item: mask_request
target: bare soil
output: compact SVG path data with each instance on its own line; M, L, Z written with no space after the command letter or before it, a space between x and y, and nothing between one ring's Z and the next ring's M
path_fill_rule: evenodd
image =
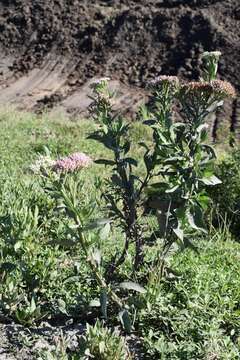
M59 107L66 110L71 114L84 113L88 104L89 83L93 78L108 75L114 80L112 86L119 90L119 101L118 105L127 109L137 106L144 95L144 88L148 79L160 74L169 74L178 75L184 78L196 78L199 74L199 55L205 50L221 50L223 54L220 65L220 76L231 81L239 91L240 55L240 0L121 0L38 0L34 1L24 0L0 0L0 103L15 103L21 108L38 111Z

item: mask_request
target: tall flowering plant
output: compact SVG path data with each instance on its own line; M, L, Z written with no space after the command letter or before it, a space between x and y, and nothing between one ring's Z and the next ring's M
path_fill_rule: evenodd
M117 268L124 262L127 255L130 244L135 244L135 256L133 266L136 271L143 261L143 248L144 242L143 231L140 222L143 212L141 205L142 197L144 189L151 179L153 167L148 165L145 178L141 179L136 174L135 169L138 165L138 160L128 155L131 149L131 143L129 133L130 125L124 120L122 116L114 111L114 94L108 89L108 79L105 78L98 81L92 85L93 91L93 101L90 107L91 114L96 122L98 129L90 134L89 138L102 143L106 148L112 152L112 159L98 159L96 163L111 167L112 173L110 179L106 179L106 189L103 194L107 204L108 215L115 221L122 230L125 238L125 243L119 255L119 249L112 259L107 270L108 277L112 275Z
M159 229L152 234L153 238L160 238L164 246L159 259L164 264L163 258L173 244L177 242L182 246L192 246L191 237L198 231L207 232L203 219L203 211L209 202L205 190L206 186L219 184L220 180L213 174L213 162L216 157L214 150L206 141L208 115L222 105L225 98L236 96L233 87L227 82L216 79L219 53L204 53L205 66L202 80L182 84L176 76L160 76L149 83L152 99L151 105L147 112L148 118L143 120L144 125L150 127L153 141L140 143L144 150L145 171L142 177L136 175L143 172L138 170L139 162L131 154L130 124L114 109L114 94L108 89L108 78L101 79L93 84L93 95L90 110L97 126L96 130L90 134L89 138L102 143L112 154L111 158L98 159L94 162L111 168L111 176L105 178L105 187L101 193L105 200L108 219L92 220L95 208L94 201L84 201L83 190L84 184L77 174L92 164L92 159L84 153L75 153L64 158L53 161L49 155L45 158L41 158L31 169L43 175L45 189L56 202L56 210L64 212L69 220L67 226L73 244L81 246L86 261L96 279L100 292L100 305L103 315L106 319L109 300L118 308L121 321L126 331L130 332L132 327L131 316L131 308L128 304L127 297L120 298L117 287L142 293L146 290L135 282L129 281L116 285L112 275L125 260L131 244L135 248L133 266L133 270L137 271L144 261L144 250L149 234L142 222L142 217L145 213L146 201L156 215ZM122 249L118 248L107 267L103 267L100 250L95 248L95 231L110 222L120 227L124 236L124 244ZM180 122L173 121L173 110L175 102L179 105L182 118Z
M207 232L203 219L203 211L208 205L208 197L204 187L219 184L220 180L213 174L213 162L216 157L214 150L207 142L208 115L222 105L226 97L235 97L235 89L227 82L216 79L219 58L221 54L217 52L209 52L203 54L204 69L202 78L198 81L186 83L181 83L176 76L160 76L149 83L152 98L151 105L147 112L149 118L144 120L144 124L151 127L153 136L151 145L143 142L138 145L145 148L144 160L146 169L146 176L142 178L137 177L134 170L138 165L137 160L129 156L131 145L129 134L129 124L125 122L122 117L113 110L114 96L108 88L108 79L102 79L93 85L93 101L91 105L91 113L98 125L98 129L88 137L102 143L113 152L113 159L101 159L95 162L112 167L112 177L106 180L107 190L104 195L107 200L110 218L118 221L126 237L124 249L119 257L117 253L111 264L111 270L116 269L125 259L130 244L135 242L135 269L143 262L143 248L146 237L140 222L143 199L143 195L148 197L148 206L155 210L160 228L153 236L162 238L166 252L176 240L182 245L193 246L189 237L196 231ZM173 121L173 109L175 102L179 105L182 118L181 122Z
M76 246L80 246L86 261L98 285L100 293L100 299L99 303L103 317L107 318L107 309L109 298L120 311L123 324L128 323L128 314L125 308L125 304L118 296L111 286L105 279L102 269L101 251L97 246L96 240L98 239L99 232L105 225L109 223L109 219L97 219L93 218L96 206L96 202L94 198L87 198L84 194L84 182L79 174L91 165L93 161L89 156L84 153L77 152L56 160L52 160L49 153L45 157L41 156L31 167L30 170L42 177L44 190L48 193L55 202L55 211L66 215L67 220L65 224L67 231L70 236L69 242L71 247Z
M161 76L150 83L154 101L150 114L150 120L144 122L153 129L153 140L154 148L151 156L155 164L157 182L152 183L148 189L149 203L156 210L160 231L160 235L165 241L167 251L173 242L177 241L184 245L192 245L189 234L193 235L193 231L207 232L203 219L203 211L208 205L208 197L204 187L216 185L221 182L213 173L213 162L216 157L213 147L206 143L208 123L208 115L222 105L225 98L235 96L235 90L228 82L215 79L220 54L216 52L204 54L205 67L203 80L199 81L181 84L176 77ZM172 108L174 101L179 103L183 122L172 122Z

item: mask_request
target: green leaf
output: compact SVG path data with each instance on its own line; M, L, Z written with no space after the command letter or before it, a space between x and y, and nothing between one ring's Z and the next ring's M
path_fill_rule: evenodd
M154 125L156 122L156 120L148 119L150 120L146 120L142 123L149 126L150 126Z
M101 253L99 249L94 249L94 250L91 254L91 256L94 262L99 266L100 266L101 260Z
M144 156L144 161L147 171L149 172L152 168L153 167L152 156L148 154L148 151Z
M146 151L149 152L149 148L146 143L142 142L139 142L138 145L144 148L145 148Z
M178 226L177 228L173 228L173 231L178 238L183 242L184 238L184 233L182 229L181 229L179 225Z
M160 194L164 194L168 188L168 184L163 182L157 182L159 183L154 183L146 189L147 194L149 195Z
M76 275L75 276L71 276L67 278L64 280L64 284L69 283L75 283L79 281L80 277Z
M100 354L104 354L106 346L105 347L105 342L104 341L100 341L99 344L99 350Z
M89 304L90 307L100 307L101 306L100 301L99 299L95 299L91 300L91 302Z
M101 311L104 318L107 319L107 300L108 296L107 295L107 291L106 289L102 289L100 295L100 301Z
M110 219L103 218L101 219L97 219L93 221L87 225L81 230L83 231L87 231L103 227L104 226L108 223L112 222L111 221Z
M166 164L174 164L180 162L180 161L184 161L186 159L182 156L175 156L167 158L164 162Z
M179 187L179 185L177 185L171 188L166 190L165 192L168 193L172 193L176 191Z
M196 130L198 134L198 141L201 142L205 140L207 136L207 134L208 124L201 124Z
M5 271L9 274L14 270L16 269L17 265L13 263L9 262L5 262L1 264L0 268L0 272L4 272Z
M119 288L120 287L124 289L132 290L136 291L140 293L146 293L146 290L140 285L134 282L128 281L130 282L123 282L119 284Z
M33 313L34 313L34 312L36 309L36 304L34 298L35 297L32 297L30 307L30 312Z
M106 240L108 238L111 228L109 221L100 231L99 234L101 240Z
M66 248L71 248L75 246L76 246L77 242L69 239L54 239L56 240L52 240L48 242L47 242L50 246L54 246L58 245L62 247L68 249Z
M202 150L203 150L210 156L209 160L211 160L216 159L216 155L215 151L212 146L204 144L205 145L201 145Z
M200 193L197 198L198 203L199 203L204 210L208 210L207 209L209 205L210 199L210 197L204 193Z
M112 175L111 179L114 184L122 188L124 188L122 179L117 174L113 174L115 175Z
M64 300L60 299L58 301L58 307L61 312L62 313L66 315L68 315L66 308L66 304Z
M204 184L208 186L212 186L217 185L222 183L222 181L214 175L210 176L212 177L205 177L201 179L198 180L204 183Z
M137 160L136 160L132 158L128 157L129 158L125 158L124 161L131 165L136 166L137 168L138 164Z
M115 164L116 163L112 160L104 159L100 159L93 161L97 164L102 164L108 166L106 165L114 166Z
M124 154L127 154L129 152L131 144L130 141L126 141L124 145L123 144L123 148Z
M188 209L186 213L189 224L193 229L207 233L207 231L205 228L205 226L202 217L202 213L201 208L197 205L195 205Z
M14 249L15 251L19 250L22 246L22 241L17 241L14 245Z
M96 132L92 134L91 134L86 138L90 139L95 140L103 144L107 148L112 150L114 147L114 143L112 138L111 138L107 135L100 132Z
M126 333L130 334L132 329L132 325L131 320L129 314L129 312L125 309L119 313L119 317L123 327L126 332Z
M186 124L179 122L177 122L172 125L171 124L170 131L170 137L172 142L175 142L177 134L178 131L182 129L183 130L185 129L186 125Z
M43 151L46 156L51 157L51 153L49 148L45 145L43 145Z

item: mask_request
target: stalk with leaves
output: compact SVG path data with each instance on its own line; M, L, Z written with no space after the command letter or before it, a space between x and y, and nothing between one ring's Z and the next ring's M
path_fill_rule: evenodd
M67 157L56 161L52 161L48 167L41 166L40 172L44 189L51 197L55 203L55 212L61 214L65 214L68 220L65 225L70 238L68 241L71 247L80 247L83 253L85 260L89 267L100 289L100 306L103 317L107 319L107 306L109 298L122 312L125 308L124 301L121 300L111 286L106 281L102 269L102 265L101 252L98 246L98 242L99 232L105 225L109 223L109 219L93 219L96 208L96 199L83 197L84 182L79 175L79 170L88 166L91 162L91 158L82 153L77 153Z
M111 175L110 179L106 179L106 190L103 194L107 204L108 213L111 219L118 222L118 226L120 226L125 237L125 243L120 255L118 251L113 258L107 271L109 277L125 260L131 242L135 244L135 250L134 269L136 270L143 261L143 244L144 242L142 228L140 222L142 211L140 204L142 194L151 177L151 167L148 168L145 178L142 180L135 174L134 168L138 166L138 161L128 155L131 148L129 132L130 125L125 121L121 115L113 111L114 95L108 88L108 83L107 79L99 79L101 80L93 85L93 101L90 108L92 116L98 125L98 129L88 136L91 139L101 142L106 148L112 152L112 159L100 159L95 161L96 163L111 167Z
M203 53L204 68L203 77L199 82L181 83L176 76L161 76L151 81L150 88L152 95L151 105L147 112L148 119L143 123L151 127L153 136L151 145L143 142L138 145L145 148L144 160L146 171L144 179L137 177L134 169L138 166L137 160L129 156L131 145L129 133L130 124L123 120L122 116L113 109L114 95L108 88L108 79L101 79L93 85L93 101L90 108L94 119L98 125L98 129L88 137L100 142L112 153L112 159L100 159L95 162L111 167L111 178L106 180L107 187L103 195L107 203L110 218L120 226L125 237L125 245L119 257L119 250L112 260L107 273L111 275L125 260L130 244L135 243L135 254L134 269L138 269L139 265L143 262L143 249L146 238L140 219L142 217L143 193L149 197L149 206L155 208L159 224L159 231L152 235L163 239L165 253L175 241L180 242L182 246L193 246L190 239L194 231L206 231L203 219L203 211L208 205L209 200L205 190L206 186L219 184L220 180L213 174L213 163L216 156L213 148L206 143L208 126L207 121L209 114L215 111L222 105L225 98L235 96L235 92L232 86L227 82L216 79L219 58L220 52ZM173 109L175 102L180 105L182 121L178 122L173 121Z

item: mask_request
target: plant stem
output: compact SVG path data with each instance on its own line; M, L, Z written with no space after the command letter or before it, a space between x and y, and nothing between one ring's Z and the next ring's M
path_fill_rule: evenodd
M88 248L87 250L86 242L87 242L84 235L82 231L82 223L78 215L74 212L74 219L77 226L78 232L78 237L83 250L87 261L92 271L93 272L98 283L101 288L105 288L111 299L115 302L118 307L123 308L124 308L124 304L114 291L111 289L102 276L95 263L89 257Z

